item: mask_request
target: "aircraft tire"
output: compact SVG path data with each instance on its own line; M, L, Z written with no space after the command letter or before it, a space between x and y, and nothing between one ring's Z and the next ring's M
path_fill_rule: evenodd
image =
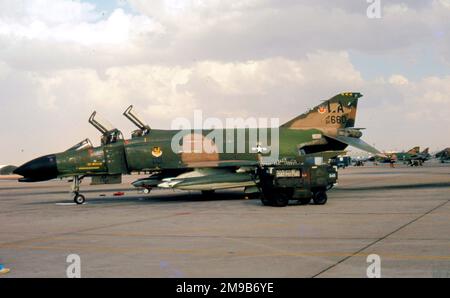
M74 202L78 205L80 205L84 204L86 200L85 198L86 197L80 194L76 194L74 198Z
M316 191L318 192L314 193L313 200L316 205L325 205L327 203L327 199L328 199L327 195L325 191Z

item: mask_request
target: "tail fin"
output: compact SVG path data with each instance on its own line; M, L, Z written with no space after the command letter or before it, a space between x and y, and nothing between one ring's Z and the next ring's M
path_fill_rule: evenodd
M319 128L317 129L324 128L328 129L331 128L349 128L354 127L355 123L358 100L363 96L361 93L342 93L326 101L307 112L282 125L281 127L286 128L298 129Z
M421 147L417 146L413 148L406 152L409 154L416 154L420 153L420 148Z
M420 154L427 155L429 154L429 148L427 148Z

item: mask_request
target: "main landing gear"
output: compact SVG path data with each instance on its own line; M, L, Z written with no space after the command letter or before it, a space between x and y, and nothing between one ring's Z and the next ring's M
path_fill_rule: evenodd
M74 202L78 205L80 205L84 204L86 200L85 196L79 193L80 189L80 185L82 181L83 177L75 176L72 182L72 190L73 198Z

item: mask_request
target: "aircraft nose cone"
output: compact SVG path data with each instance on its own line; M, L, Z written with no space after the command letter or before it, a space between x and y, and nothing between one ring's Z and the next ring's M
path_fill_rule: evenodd
M56 178L58 175L56 160L56 155L48 155L33 160L28 162L16 169L13 173L24 177L24 179L20 179L25 182L31 182L44 181Z

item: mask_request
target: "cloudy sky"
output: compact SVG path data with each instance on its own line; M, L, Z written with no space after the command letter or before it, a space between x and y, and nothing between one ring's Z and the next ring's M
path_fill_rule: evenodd
M343 91L358 91L364 94L358 112L357 127L366 127L364 139L382 150L407 149L416 145L430 146L434 151L450 145L450 0L381 0L382 19L369 19L366 12L369 5L366 0L238 0L232 1L202 0L0 0L0 164L18 164L39 155L61 151L87 137L98 145L99 135L86 121L94 109L129 136L133 127L121 114L129 104L134 104L153 128L170 128L172 119L182 116L192 118L194 109L202 109L205 117L279 117L281 122L289 120L317 103Z

